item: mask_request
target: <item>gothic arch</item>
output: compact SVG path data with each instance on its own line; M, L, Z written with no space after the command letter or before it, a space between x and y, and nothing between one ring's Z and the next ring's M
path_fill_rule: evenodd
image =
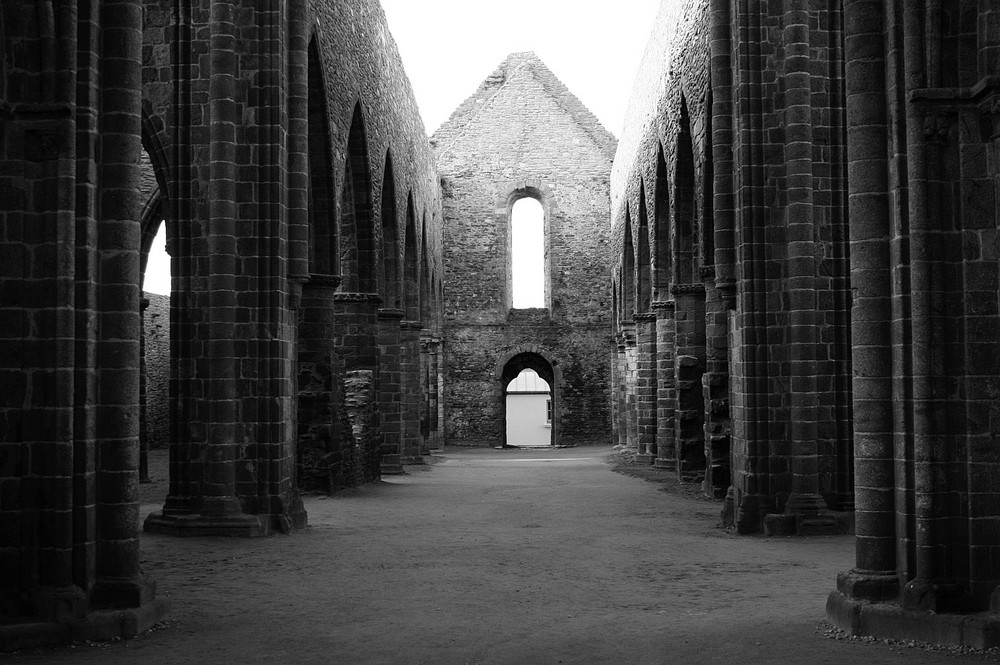
M694 233L695 204L694 195L695 173L690 121L686 99L681 95L679 129L676 141L676 166L674 182L674 257L676 284L689 284L694 282L694 264L695 260Z
M337 236L335 186L333 175L331 135L323 69L318 43L318 37L315 33L311 38L308 46L307 65L308 148L309 270L311 274L331 275L339 273L337 249Z
M650 312L651 299L650 269L651 269L648 220L646 209L646 201L644 183L640 179L639 209L639 221L637 238L638 246L635 258L637 263L636 311L642 313Z
M163 122L148 112L144 102L140 120L142 148L148 157L156 183L144 203L140 217L140 285L144 282L149 253L153 243L162 223L166 223L168 237L168 248L171 248L171 240L175 234L174 224L166 222L169 214L169 191L168 184L169 164L158 127Z
M526 179L512 182L505 188L496 208L503 211L499 224L507 229L507 268L505 298L505 306L508 311L513 307L512 259L513 253L511 228L513 205L522 198L533 198L541 205L543 213L544 273L544 299L545 307L551 307L551 297L550 228L554 205L554 197L549 186L540 180Z
M385 157L381 199L381 225L382 249L379 274L380 278L380 294L383 300L383 308L398 309L402 308L399 257L399 227L396 202L396 186L391 151L388 151Z
M700 219L701 251L701 266L713 266L715 262L714 252L715 248L714 191L714 168L712 142L712 94L709 90L705 107L705 128L703 150L704 155L701 192L702 203Z
M671 281L671 270L672 266L671 255L670 200L666 164L662 144L657 145L656 173L654 187L653 217L654 257L654 288L656 293L655 297L659 300L667 300L668 289Z
M422 221L420 261L420 308L421 318L425 328L431 328L433 324L432 312L434 311L431 295L432 286L427 241L427 215L425 210Z
M631 226L630 204L626 209L623 244L622 277L622 303L624 320L631 320L636 312L636 294L635 290L636 282L635 257Z
M520 374L523 369L532 369L549 384L552 416L551 423L550 445L555 446L559 445L559 411L561 384L561 371L558 359L549 351L537 345L523 345L510 350L499 359L495 367L495 375L499 382L499 394L502 407L501 412L501 441L505 446L507 441L506 416L506 390L509 383Z
M347 146L347 155L341 195L340 236L340 262L343 278L341 290L345 292L372 293L376 290L372 190L372 185L366 132L361 102L355 104Z
M410 191L407 197L406 224L404 232L403 287L403 308L407 319L413 321L419 320L421 316L420 303L419 265L417 249L416 226L415 212L412 191Z

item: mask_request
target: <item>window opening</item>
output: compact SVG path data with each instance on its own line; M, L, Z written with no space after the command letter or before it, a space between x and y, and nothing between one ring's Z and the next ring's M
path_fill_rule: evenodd
M171 295L171 273L170 258L166 250L166 221L161 221L156 235L149 250L143 284L143 292L165 295Z
M544 233L544 212L540 202L529 196L515 202L512 207L511 218L512 276L513 308L545 308Z

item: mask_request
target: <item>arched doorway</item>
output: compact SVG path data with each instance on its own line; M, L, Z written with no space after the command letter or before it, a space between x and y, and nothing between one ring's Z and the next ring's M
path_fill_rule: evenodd
M520 447L553 446L557 444L557 389L553 364L538 352L526 351L517 354L506 360L501 375L503 410L503 445Z

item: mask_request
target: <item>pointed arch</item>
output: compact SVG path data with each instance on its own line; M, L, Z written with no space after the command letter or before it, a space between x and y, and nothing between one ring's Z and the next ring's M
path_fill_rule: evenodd
M662 144L658 144L656 172L654 187L654 201L653 205L654 225L653 231L654 241L654 286L659 300L666 300L671 278L672 263L671 256L670 199L666 164Z
M413 321L419 320L421 314L420 309L420 303L417 244L415 212L412 191L407 196L406 224L404 232L404 249L403 272L404 296L403 308L405 312L406 319Z
M651 292L650 275L651 267L649 241L649 232L644 183L640 178L639 224L637 241L638 245L636 258L637 264L636 311L642 313L650 311L651 301Z
M337 231L332 158L332 147L324 77L317 38L313 34L308 46L307 98L308 146L308 173L309 271L313 274L337 274L339 270L337 251Z
M387 152L385 157L381 201L381 225L382 249L379 276L380 280L379 292L382 297L384 307L399 310L402 306L399 261L399 227L396 204L396 186L391 152Z
M619 279L612 277L612 311L615 317L615 326L621 319L621 313L618 306Z
M432 295L431 297L432 286L428 251L427 236L427 214L425 210L422 220L420 262L420 297L421 319L424 323L424 327L431 328L433 321L432 314L433 310Z
M688 284L694 282L694 242L693 229L695 212L694 199L694 184L695 180L693 148L689 115L686 100L682 94L681 98L680 125L677 138L676 167L674 182L674 225L675 229L674 256L676 284Z
M349 135L341 204L341 269L343 277L341 290L349 292L373 293L376 287L374 273L375 269L372 188L366 132L360 100L355 107Z
M714 199L714 169L712 143L712 93L709 89L705 108L706 126L705 138L703 147L704 163L701 192L702 196L701 222L700 226L701 234L701 266L713 266L715 262L714 258L715 248Z
M632 235L630 210L627 205L624 230L622 274L622 294L623 316L624 320L631 320L634 316L636 304L635 297L635 256Z

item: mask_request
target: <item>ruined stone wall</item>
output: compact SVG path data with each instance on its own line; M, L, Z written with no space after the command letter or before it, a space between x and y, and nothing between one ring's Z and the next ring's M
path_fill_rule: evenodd
M44 7L35 2L13 0L0 8L0 300L0 553L0 651L28 648L83 635L90 639L118 639L142 633L165 616L168 606L142 571L139 559L138 484L140 350L139 219L141 92L138 86L142 52L142 5L134 0L102 0L81 6ZM95 618L99 610L116 620Z
M674 385L660 396L656 446L669 450L667 458L636 440L637 450L688 479L704 481L706 493L721 497L729 491L735 501L739 529L759 530L764 513L784 511L787 497L801 491L822 496L824 507L835 509L851 506L850 363L843 55L842 17L839 8L794 11L784 3L761 2L759 11L737 10L727 2L688 1L672 16L666 2L637 82L612 177L613 248L619 307L621 330L649 304L672 303L673 316L659 315L674 336L673 363L659 379ZM805 60L784 46L800 43L803 16L810 17ZM639 233L643 216L649 219L648 235ZM626 425L640 416L633 410L622 418ZM648 247L647 261L636 260L642 247ZM749 36L749 43L739 44L731 35ZM637 302L646 282L646 302Z
M1000 644L1000 573L994 563L1000 550L1000 504L996 501L1000 451L997 447L1000 362L1000 271L997 252L1000 113L1000 89L996 77L1000 51L1000 7L970 0L905 8L868 0L845 1L850 224L854 376L853 383L858 547L853 570L840 575L828 603L828 615L853 633L909 639L933 631L943 641L971 645Z
M611 300L607 280L607 183L614 140L536 57L531 53L511 55L432 137L444 186L445 236L445 391L446 434L450 444L501 445L503 426L503 362L520 351L538 353L556 370L554 427L559 444L607 442L610 355L608 309ZM545 211L546 275L546 309L512 310L510 212L515 200L527 196L538 199Z
M179 454L168 502L171 514L201 513L216 502L205 490L238 497L243 513L260 515L265 530L303 521L295 483L326 491L378 478L379 466L370 462L385 445L379 401L399 401L403 385L420 385L419 363L410 363L407 380L392 395L379 391L380 359L375 320L387 293L429 294L411 308L417 320L426 311L429 336L439 331L440 298L423 285L441 282L440 193L434 161L406 75L377 1L297 0L272 11L250 2L196 3L178 12L172 3L149 2L144 9L143 140L158 183L168 247L177 272L171 306L174 423L169 438ZM382 265L410 265L405 284L383 279ZM395 426L420 438L420 414L414 409ZM387 189L397 202L392 219L381 219ZM206 451L216 440L229 442L215 463ZM171 531L176 520L155 517L152 526ZM151 213L143 219L147 238L160 217ZM399 241L390 247L383 238L390 228ZM385 177L390 159L395 165L393 179Z
M168 399L170 344L169 316L170 302L169 296L146 292L145 297L149 302L143 313L144 352L145 356L146 380L145 426L147 441L150 448L166 447L169 442L169 404Z

